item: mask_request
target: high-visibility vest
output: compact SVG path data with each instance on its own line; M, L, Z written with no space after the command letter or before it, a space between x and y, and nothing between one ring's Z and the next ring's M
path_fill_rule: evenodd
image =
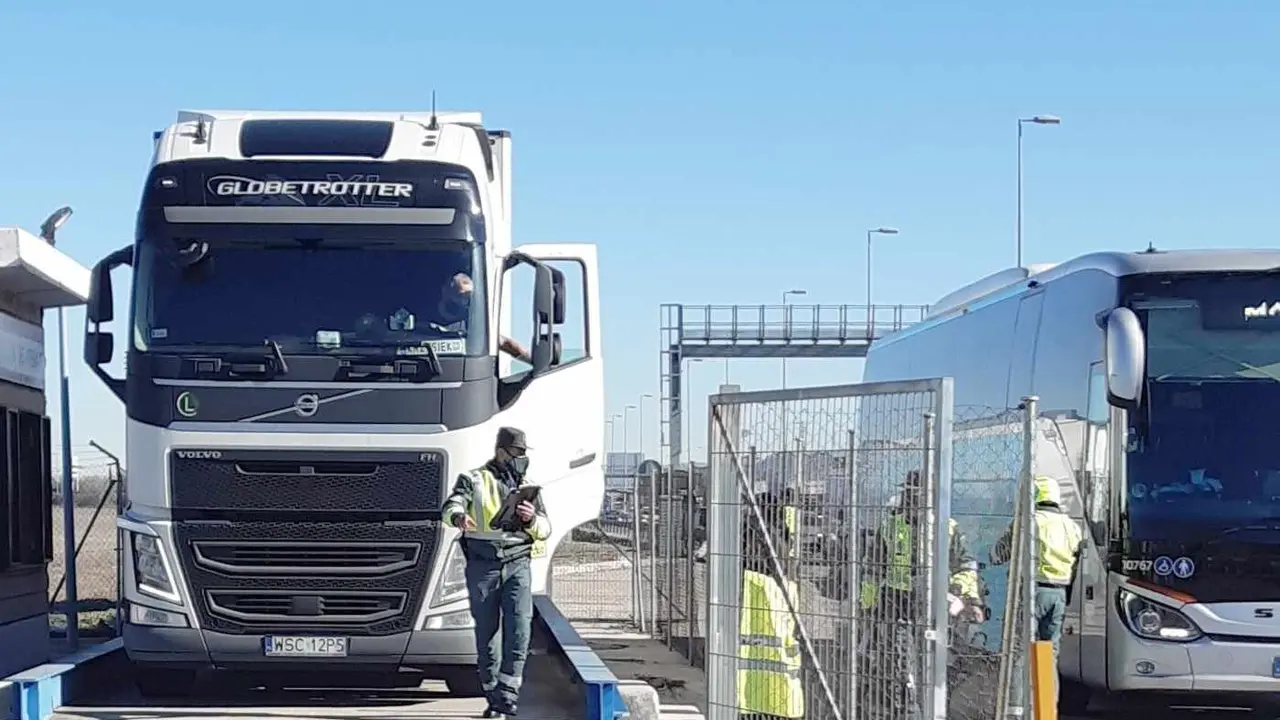
M1076 521L1061 511L1040 509L1035 512L1035 525L1037 536L1039 560L1037 570L1037 581L1061 585L1070 583L1076 553L1083 539L1082 533Z
M795 558L799 556L798 528L798 510L795 506L787 505L783 509L783 517L785 527L789 536L789 545L787 553L790 557Z
M500 511L506 495L506 488L488 468L483 467L466 473L471 480L473 489L472 499L466 511L474 522L476 529L466 533L466 537L481 541L501 540L507 538L511 533L490 528L490 524ZM543 557L546 552L546 538L535 537L531 552L532 557Z
M801 675L801 648L795 636L795 623L782 588L771 576L745 569L743 575L737 684L737 706L740 714L762 714L785 718L803 718L805 707ZM788 581L786 590L795 601L797 589L796 583Z
M894 590L909 591L913 588L912 570L914 566L914 559L912 555L912 528L901 515L896 515L886 521L884 532L890 540L890 556L887 560L888 568L884 586ZM981 600L976 564L971 563L963 567L954 569L950 575L950 583L959 586L961 596L973 600ZM860 597L862 608L874 607L880 587L876 582L862 582ZM949 541L954 538L958 525L954 519L949 519L948 527Z

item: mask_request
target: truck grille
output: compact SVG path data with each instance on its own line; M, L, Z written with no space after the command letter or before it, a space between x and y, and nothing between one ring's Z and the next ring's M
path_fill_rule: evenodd
M217 451L217 457L183 457L183 450L171 453L169 479L173 509L190 510L385 512L437 512L442 502L445 459L441 453L251 450Z
M214 572L235 575L259 575L350 576L354 575L377 576L392 574L413 567L418 559L420 546L414 543L340 542L272 542L198 541L192 543L195 563Z
M410 522L228 522L206 521L177 522L174 526L177 553L191 591L194 608L204 629L231 634L256 634L274 631L341 631L349 635L389 635L410 630L424 598L440 527L438 520Z
M324 623L329 624L374 623L391 618L403 612L406 599L405 592L344 592L332 591L315 594L296 594L290 591L250 591L208 590L206 600L211 613L241 623L265 623L282 627L295 623Z

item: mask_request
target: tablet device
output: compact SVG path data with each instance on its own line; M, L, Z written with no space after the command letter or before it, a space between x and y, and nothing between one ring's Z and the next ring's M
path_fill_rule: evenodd
M540 493L540 486L534 485L522 485L508 495L499 511L490 523L490 529L498 530L502 529L515 530L520 530L524 528L524 524L519 518L516 512L516 508L519 503L527 501L536 505L536 500Z

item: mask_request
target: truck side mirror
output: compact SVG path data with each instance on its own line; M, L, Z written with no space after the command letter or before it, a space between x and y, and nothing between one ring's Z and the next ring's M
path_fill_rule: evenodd
M566 319L566 280L564 272L556 268L552 267L553 299L553 322L557 325L561 325L565 323Z
M1107 316L1105 326L1105 364L1108 401L1113 405L1127 409L1134 409L1140 400L1144 383L1145 365L1145 339L1139 318L1131 308L1120 307L1112 310Z
M86 305L86 317L89 323L99 324L112 321L114 317L114 298L110 272L117 266L110 263L111 256L96 264L91 271L89 296Z
M132 247L124 247L112 253L95 265L91 272L89 295L86 304L86 326L84 336L84 359L94 373L120 398L124 399L125 387L124 379L111 377L103 366L110 362L114 353L114 338L111 332L102 330L101 325L114 320L114 297L110 275L113 270L124 265L132 265L133 257Z
M534 309L534 335L532 351L532 374L536 376L553 366L555 351L554 315L555 294L552 269L539 262L535 266Z
M114 337L110 332L90 331L85 333L84 344L84 358L86 363L93 367L104 365L112 361L114 352Z

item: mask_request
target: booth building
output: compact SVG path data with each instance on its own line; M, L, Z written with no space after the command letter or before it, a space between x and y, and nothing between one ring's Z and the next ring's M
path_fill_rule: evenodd
M84 304L89 291L89 270L35 235L14 227L0 227L0 649L0 678L48 661L50 655L48 562L53 558L54 541L52 519L53 482L50 424L45 395L44 310Z

